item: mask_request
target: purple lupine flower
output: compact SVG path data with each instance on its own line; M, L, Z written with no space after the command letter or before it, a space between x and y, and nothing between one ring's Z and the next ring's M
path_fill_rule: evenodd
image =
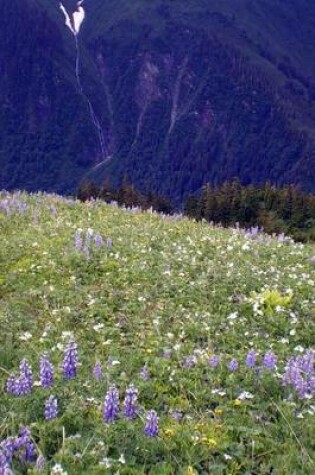
M256 361L257 355L256 351L253 349L251 349L247 354L245 364L247 367L252 368L256 365Z
M172 350L170 349L163 349L163 357L166 358L170 358L172 354Z
M220 361L220 360L219 356L215 355L212 355L208 360L209 365L211 368L215 368L219 365Z
M85 242L85 248L86 246L89 250L91 244L91 240L94 234L93 230L90 228L88 228L86 233Z
M54 377L54 373L53 366L49 359L47 355L44 355L40 357L40 376L41 386L45 388L50 388L53 384Z
M144 365L141 370L140 372L140 376L144 381L148 381L150 379L150 375L147 365Z
M106 241L106 246L109 250L112 246L112 240L111 238L107 238Z
M277 362L277 357L272 351L268 351L264 356L263 361L263 366L267 369L271 371L271 370L275 369Z
M20 376L24 375L27 379L31 379L32 377L32 370L30 365L29 364L27 359L25 358L23 358L20 363L19 369L20 371Z
M29 463L35 462L35 461L37 458L36 448L33 442L32 441L28 441L25 445L25 451L23 455L26 462Z
M20 371L19 382L20 394L27 394L31 392L33 383L32 371L31 367L28 362L25 358L21 361L20 366Z
M175 420L178 421L180 421L183 417L183 413L180 411L176 409L172 409L171 411L170 409L170 417Z
M182 363L182 364L184 368L193 368L197 363L197 359L195 355L190 355L186 357L185 357Z
M90 254L90 250L91 240L94 234L92 229L90 228L89 227L86 233L85 242L83 249L83 252L87 260L89 260Z
M315 379L314 356L314 352L311 350L309 350L303 355L296 356L289 359L285 368L285 372L282 377L282 383L286 386L290 386L294 388L297 394L300 399L304 399L315 395Z
M67 346L66 348L62 366L64 378L67 379L71 379L75 378L76 374L77 374L78 360L77 344L73 341L70 341Z
M44 406L44 416L46 420L48 420L55 419L58 415L58 402L56 397L52 395L47 399L46 400Z
M232 372L238 371L237 370L239 366L239 364L237 360L236 359L232 359L228 365L228 369Z
M35 446L31 440L31 436L30 431L26 426L20 430L19 435L15 438L10 437L6 439L0 443L0 475L12 475L13 472L10 469L10 465L15 451L19 451L22 459L26 462L33 462L36 458L36 451ZM23 448L23 451L20 451Z
M157 437L158 435L159 429L158 425L159 419L155 410L148 410L146 416L145 425L144 429L146 436L151 437Z
M0 475L12 475L12 471L10 469L10 464L11 460L7 457L1 446L0 447Z
M103 239L101 235L100 234L96 234L94 237L94 242L96 247L98 248L102 247L103 241Z
M303 371L308 374L314 371L314 364L315 354L313 350L307 350L305 354L304 355L300 357L300 365Z
M18 450L26 446L26 444L30 443L31 441L31 433L29 428L28 427L24 427L20 429L18 437L14 439L14 450Z
M83 247L82 230L83 229L77 229L75 235L75 246L76 250L81 251Z
M30 439L31 433L29 428L27 427L22 427L19 432L19 434L14 443L14 449L16 450L18 449L27 443Z
M124 413L127 418L132 419L136 417L136 404L138 396L138 390L135 386L131 384L126 390L126 392L124 402Z
M0 468L2 468L1 462L3 464L10 464L15 450L15 439L14 439L10 437L4 440L0 443ZM1 470L0 473L1 475Z
M93 370L93 375L96 380L99 381L102 379L102 366L100 362L98 362L94 365Z
M112 385L108 390L105 397L103 412L103 417L104 421L109 423L114 422L114 420L118 417L119 409L119 392L115 385Z
M15 385L14 394L17 396L21 396L29 394L31 390L29 383L29 381L24 377L26 376L21 376L15 380Z

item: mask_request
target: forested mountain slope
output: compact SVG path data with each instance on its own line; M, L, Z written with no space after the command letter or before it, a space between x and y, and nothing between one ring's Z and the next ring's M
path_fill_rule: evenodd
M2 0L2 13L0 19L0 159L1 163L0 188L42 189L71 193L83 177L102 180L107 176L116 185L126 176L138 187L165 193L178 203L189 193L197 190L206 182L219 183L236 175L245 183L269 180L277 184L296 182L307 190L315 190L315 4L306 0L213 0L166 0L84 0L83 5L86 15L79 34L75 37L66 26L57 0ZM64 6L70 14L76 7L76 2L64 0Z

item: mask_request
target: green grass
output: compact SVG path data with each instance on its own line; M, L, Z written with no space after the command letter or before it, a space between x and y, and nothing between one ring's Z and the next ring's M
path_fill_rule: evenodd
M280 378L288 358L315 344L315 269L310 262L315 247L268 239L248 240L242 231L213 228L206 223L195 223L187 219L124 210L98 202L84 204L46 195L11 195L1 194L0 203L9 200L11 215L0 210L0 441L11 435L16 436L20 426L29 426L38 451L47 459L43 473L51 474L52 467L59 463L70 475L85 474L312 474L315 470L315 398L300 400L292 388L283 387ZM18 371L20 360L25 356L32 365L34 380L39 381L38 357L46 352L50 355L56 371L54 387L49 390L35 384L31 394L19 398L5 393L5 385L8 373ZM102 407L108 386L115 383L123 400L125 389L132 382L139 390L138 416L134 421L128 421L121 415L114 424L105 424L102 418ZM92 248L89 261L74 247L74 235L78 228L93 230L114 243L112 247ZM65 383L60 369L65 345L72 336L77 341L80 364L77 377ZM147 438L143 432L145 411L155 409L160 419L158 438ZM45 421L43 414L44 401L51 393L58 398L59 415L54 421ZM279 357L275 372L261 368L262 356L270 349ZM244 365L249 348L257 349L260 374ZM99 383L91 375L96 360L102 362L104 375ZM32 465L26 466L14 460L16 473L37 473ZM208 360L212 355L220 355L220 365L215 369L210 368ZM232 358L238 359L239 368L234 374L226 368ZM195 355L195 366L187 369L183 362L190 355ZM145 364L151 377L145 382L139 374ZM11 203L22 203L28 206L24 212L16 211ZM238 398L243 391L251 392L252 398L242 400ZM172 417L173 411L180 411L183 417L179 422ZM162 354L166 349L173 350L168 359ZM114 365L106 365L109 360L117 361Z

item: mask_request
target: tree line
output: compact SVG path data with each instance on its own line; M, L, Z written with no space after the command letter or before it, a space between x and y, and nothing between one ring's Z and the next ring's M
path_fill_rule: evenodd
M183 215L198 221L203 220L226 227L238 225L243 228L249 228L257 225L269 234L277 234L284 233L298 241L315 241L315 195L305 193L293 184L281 188L277 188L269 182L259 186L249 185L244 186L237 178L217 186L207 184L203 186L199 194L189 196L183 206ZM92 198L103 200L108 203L115 201L119 206L132 207L138 207L144 210L151 208L156 211L166 214L172 214L174 209L169 199L164 196L152 192L142 193L125 179L121 186L115 189L107 180L101 187L90 181L83 181L78 189L77 196L80 200L85 201Z
M154 211L166 214L170 214L174 211L170 200L163 196L150 191L146 193L141 192L135 188L135 186L125 179L119 188L114 188L109 181L106 181L100 186L91 181L85 181L80 184L77 193L77 197L82 201L86 201L90 199L100 199L108 203L116 202L119 206L132 207L138 207L144 210L152 208Z
M238 223L240 227L247 228L254 226L260 226L267 234L284 233L299 241L315 240L315 195L303 193L297 186L288 185L278 189L269 182L259 186L249 185L244 187L237 178L219 186L215 187L208 184L203 187L199 196L189 196L184 206L184 214L197 220L205 220L216 224L221 223L224 227L232 226Z

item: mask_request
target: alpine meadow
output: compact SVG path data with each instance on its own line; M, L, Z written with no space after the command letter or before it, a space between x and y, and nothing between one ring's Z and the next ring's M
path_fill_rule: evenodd
M135 208L125 209L96 200L84 203L55 195L2 192L0 202L1 246L0 381L2 390L0 397L0 474L36 474L300 474L314 474L315 390L314 350L315 326L315 263L313 246L294 242L282 235L272 237L254 230L215 227L204 221L196 223L179 215L167 216Z

